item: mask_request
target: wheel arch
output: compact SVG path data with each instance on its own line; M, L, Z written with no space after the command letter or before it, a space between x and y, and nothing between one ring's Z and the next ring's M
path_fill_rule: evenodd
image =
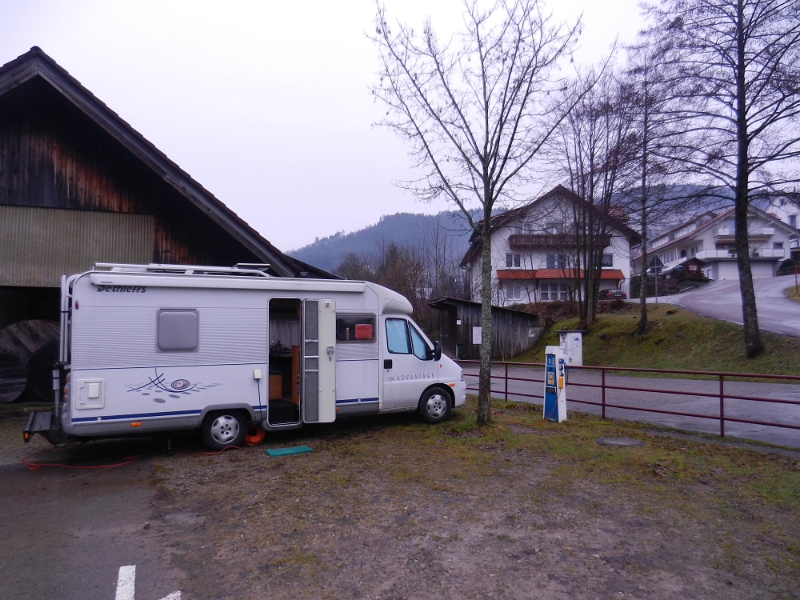
M418 406L426 394L431 390L436 388L441 389L446 391L447 393L451 408L455 408L455 396L453 390L447 384L441 383L433 383L425 388L420 395L418 399Z
M209 405L204 407L199 418L198 427L202 426L209 414L224 412L241 412L246 414L246 422L257 422L252 407L244 403L236 403L234 404L227 404Z

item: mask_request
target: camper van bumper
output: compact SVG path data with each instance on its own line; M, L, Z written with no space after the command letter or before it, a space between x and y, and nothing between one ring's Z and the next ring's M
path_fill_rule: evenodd
M32 411L25 427L23 430L24 443L28 443L33 434L39 433L43 435L50 430L51 418L51 412L42 412Z
M23 438L25 443L29 442L32 436L38 433L52 444L60 444L69 440L60 429L55 427L55 423L52 418L52 412L42 412L32 411L23 430Z
M458 407L464 405L466 402L466 381L461 381L450 385L453 392L454 398L454 407Z

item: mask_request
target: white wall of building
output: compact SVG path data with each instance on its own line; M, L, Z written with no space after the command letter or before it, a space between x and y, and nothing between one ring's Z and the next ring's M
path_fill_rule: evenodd
M571 219L569 210L565 210L559 198L550 198L532 205L530 211L520 211L520 219L494 230L492 237L492 274L493 304L500 306L540 301L542 282L549 286L558 280L498 279L498 270L519 271L529 271L552 268L548 263L548 255L554 256L558 267L558 254L565 254L565 249L553 248L512 249L509 240L511 235L528 233L532 234L557 233L556 229L548 231L548 225L557 227L560 222L565 233L569 233L569 228L563 225ZM629 295L630 253L630 244L621 232L611 229L611 244L602 252L611 256L611 266L606 268L621 271L625 278L619 287ZM480 301L480 254L473 259L471 267L474 300ZM616 289L618 281L603 279L600 284L600 289Z
M734 221L732 215L709 222L704 222L698 227L698 222L693 222L670 233L654 238L649 254L657 254L666 268L673 266L695 256L707 263L703 270L710 279L738 280L738 269L736 265L733 239ZM795 231L777 219L760 212L753 211L752 215L748 222L748 230L750 234L749 246L753 258L751 265L753 277L773 277L780 262L790 257L790 248L797 243Z

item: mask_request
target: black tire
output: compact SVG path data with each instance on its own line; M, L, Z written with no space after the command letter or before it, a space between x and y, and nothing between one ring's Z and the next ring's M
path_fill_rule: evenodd
M226 448L243 446L247 430L247 422L245 416L239 411L221 411L208 414L202 426L202 439L206 446L213 450L222 450Z
M429 423L438 423L448 419L451 413L452 401L448 390L441 387L432 387L425 391L419 400L418 411L422 419Z

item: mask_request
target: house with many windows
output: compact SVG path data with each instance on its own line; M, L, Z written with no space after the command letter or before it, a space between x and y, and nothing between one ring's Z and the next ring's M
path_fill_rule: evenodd
M714 280L739 280L734 235L734 209L730 208L720 213L706 212L654 237L648 244L648 256L657 255L666 270L693 258L703 261L702 271L705 276ZM779 218L752 205L748 210L748 240L753 278L773 277L780 263L790 257L790 249L798 243L798 230ZM642 268L635 263L641 260L641 252L637 251L633 259L637 272Z
M794 230L800 229L800 193L793 192L777 195L773 195L755 199L750 204L762 210L771 216L790 226ZM791 242L790 248L796 259L800 259L800 237L795 237Z
M585 266L579 258L578 248L585 240L583 223L588 219L600 219L597 209L563 186L558 186L539 198L521 207L507 211L492 218L492 305L501 306L543 301L567 300L580 293L577 283L584 277ZM631 245L640 244L640 236L616 216L605 215L605 235L595 244L603 250L595 253L601 265L599 289L619 289L629 293L630 253ZM473 300L479 300L482 242L478 234L474 234L460 266L469 271L473 292Z

